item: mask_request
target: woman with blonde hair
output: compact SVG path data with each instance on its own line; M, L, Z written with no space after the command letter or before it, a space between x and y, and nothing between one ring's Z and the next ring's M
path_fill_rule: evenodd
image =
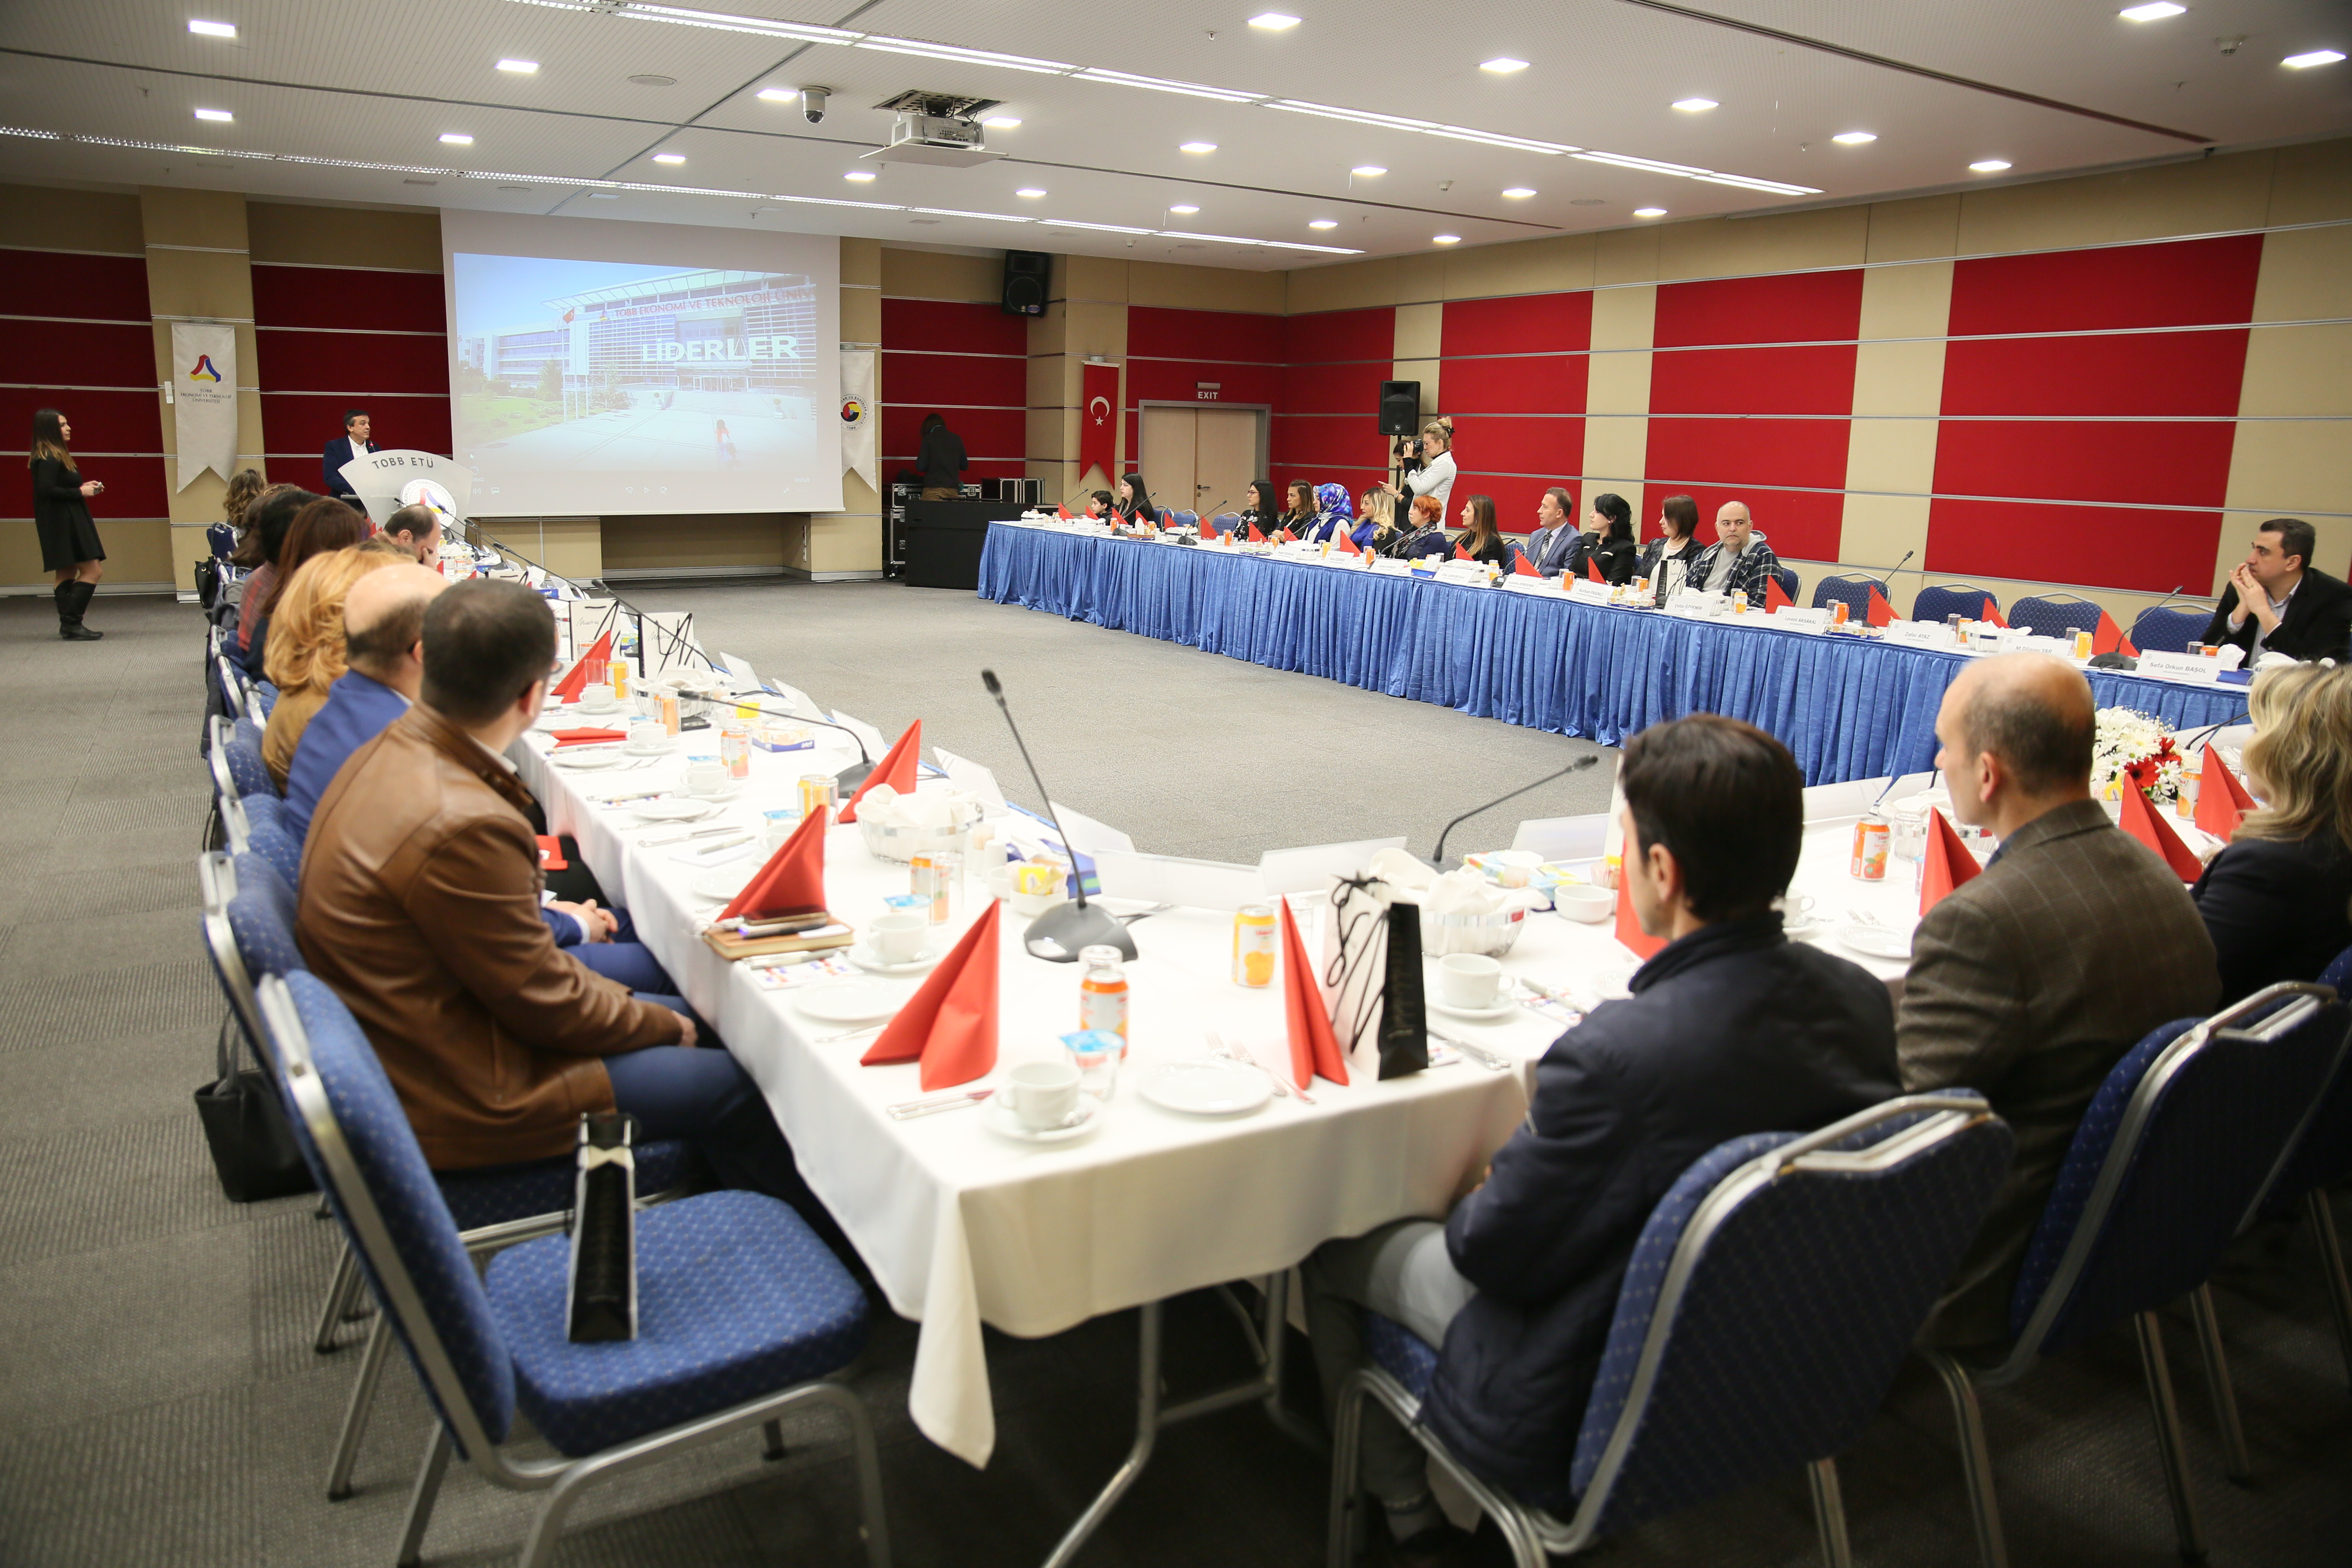
M2230 843L2210 862L2192 892L2215 946L2225 1006L2277 981L2311 981L2352 943L2352 668L2317 663L2302 663L2261 673L2250 692L2250 713L2256 733L2242 753L2248 788L2264 804L2240 823Z
M1350 536L1359 548L1377 553L1382 552L1398 536L1394 500L1386 490L1377 488L1366 490L1361 499L1361 521Z
M270 618L265 658L266 674L280 691L263 735L263 759L273 782L282 794L297 746L307 726L327 701L331 685L348 669L342 610L352 584L370 573L403 563L402 554L354 545L315 555L295 570L286 583Z

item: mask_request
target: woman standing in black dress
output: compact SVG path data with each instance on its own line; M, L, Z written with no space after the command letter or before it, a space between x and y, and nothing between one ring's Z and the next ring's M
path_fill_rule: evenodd
M56 574L54 594L60 623L60 637L68 640L98 640L104 635L85 626L83 617L102 572L105 554L87 502L105 489L101 481L82 479L69 450L70 425L58 410L44 407L34 415L30 462L37 532L42 548L44 568Z

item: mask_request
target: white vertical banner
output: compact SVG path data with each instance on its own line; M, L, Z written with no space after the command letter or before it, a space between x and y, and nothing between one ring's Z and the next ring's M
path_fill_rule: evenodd
M226 480L235 472L237 443L237 384L234 327L174 321L172 326L177 468L175 489L184 489L208 468Z
M871 350L843 350L839 357L841 396L842 461L844 472L855 472L879 494L875 434L877 408L876 395L876 353Z

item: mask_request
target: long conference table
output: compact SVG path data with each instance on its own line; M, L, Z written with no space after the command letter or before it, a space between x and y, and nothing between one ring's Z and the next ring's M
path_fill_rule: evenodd
M1779 630L1759 616L1709 621L1537 595L1347 569L1229 549L1188 548L1032 524L992 525L981 560L980 596L1523 726L1615 745L1651 724L1700 710L1747 720L1789 744L1810 785L1903 774L1933 767L1935 718L1944 692L1971 655L1852 637ZM2139 710L2178 731L2240 721L2246 710L2244 691L2086 669L2097 704Z

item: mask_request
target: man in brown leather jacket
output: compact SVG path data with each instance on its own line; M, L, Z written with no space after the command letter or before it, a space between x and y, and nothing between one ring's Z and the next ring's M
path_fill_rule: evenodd
M540 913L539 849L523 809L530 799L503 752L540 714L555 652L553 620L542 598L516 584L478 580L454 584L426 610L420 700L345 763L321 798L305 847L297 936L307 963L351 1007L395 1088L430 1164L452 1170L569 1155L582 1112L619 1109L639 1118L641 1140L680 1137L697 1143L721 1181L805 1203L808 1195L765 1102L723 1047L695 1050L697 1026L680 1000L635 994L557 948Z

